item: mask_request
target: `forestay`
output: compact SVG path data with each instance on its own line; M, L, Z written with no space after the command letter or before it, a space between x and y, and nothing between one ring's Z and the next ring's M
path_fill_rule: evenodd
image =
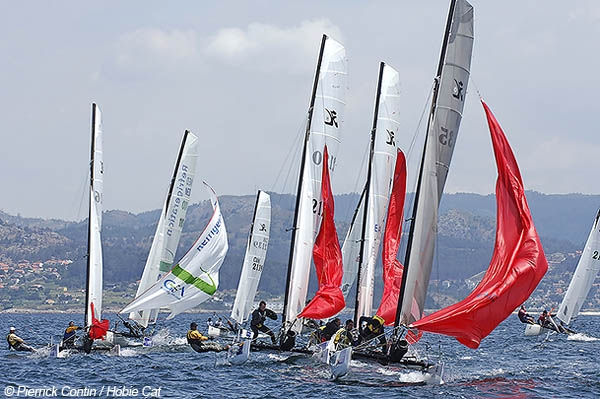
M93 318L101 319L102 303L103 271L103 263L101 239L103 188L103 138L102 129L101 112L99 108L96 104L92 104L92 132L90 178L88 233L88 253L86 299L85 320L85 326L92 326Z
M415 201L416 207L412 228L412 236L406 259L407 272L399 321L407 325L422 317L433 260L437 230L438 210L460 125L469 76L473 42L473 8L466 0L457 0L450 14L449 25L440 61L432 110L429 121L417 195Z
M284 321L293 322L304 307L306 301L313 246L320 227L323 206L321 192L322 167L324 146L327 145L329 152L329 167L332 173L336 168L337 152L341 138L340 134L344 120L345 97L347 88L347 61L344 47L336 41L324 35L309 111L308 122L303 155L297 205L290 257L284 315ZM294 329L298 332L301 328L301 323L294 323Z
M355 211L349 228L342 247L343 265L343 276L341 289L343 294L346 299L355 280L357 275L360 259L361 238L362 232L364 208L364 200L367 189L366 184L360 196L359 202Z
M600 268L600 227L599 223L600 215L599 209L584 249L565 295L558 310L557 317L564 323L569 324L573 318L577 316L582 306L586 299Z
M362 254L359 259L360 270L355 315L355 319L359 320L361 316L372 316L375 270L392 185L397 153L396 137L399 129L400 99L400 90L399 75L397 71L388 65L381 63L377 94L375 101L375 112L372 135L373 135L370 159L369 174L367 178L367 207L364 219L362 238Z
M231 314L231 318L241 324L247 320L252 310L252 307L265 262L269 239L271 220L271 209L270 196L265 192L259 190L257 197L252 224L250 230L243 264L237 291Z
M218 286L219 280L219 271L228 249L227 233L215 191L205 182L204 183L210 192L213 214L205 229L192 247L174 267L171 271L154 284L143 294L134 300L121 311L122 313L166 307L171 311L168 319L188 309L195 307L213 296Z
M136 295L136 299L159 280L162 275L170 271L179 243L191 195L193 182L198 155L198 137L186 130L182 141L171 180L150 250ZM145 327L156 322L156 318L158 314L158 309L150 309L131 313L128 317Z

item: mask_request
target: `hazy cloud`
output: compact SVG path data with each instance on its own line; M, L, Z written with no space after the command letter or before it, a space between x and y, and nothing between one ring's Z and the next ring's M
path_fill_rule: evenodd
M342 40L341 30L328 19L317 19L306 21L302 21L299 25L291 27L281 27L259 23L250 23L246 29L234 28L227 28L221 29L214 35L208 38L206 45L204 49L206 54L226 63L237 65L242 65L266 71L282 69L287 69L293 72L302 72L315 67L304 60L315 55L315 45L323 33L327 33L338 40ZM251 59L252 63L244 63Z

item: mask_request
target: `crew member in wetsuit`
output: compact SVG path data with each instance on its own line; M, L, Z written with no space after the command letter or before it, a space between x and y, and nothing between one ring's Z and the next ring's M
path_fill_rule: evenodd
M525 311L527 310L523 307L525 306L521 306L519 310L518 315L519 318L522 323L534 324L534 318Z
M206 342L209 338L201 334L197 329L197 323L193 322L190 325L190 329L187 334L187 341L190 346L197 352L210 352L208 351L220 352L229 349L228 345L223 346L217 343L211 342Z
M325 326L321 327L320 328L320 334L321 342L329 341L336 333L340 329L341 325L341 321L340 319L336 317L325 324Z
M358 337L355 333L353 320L346 320L345 326L337 331L335 335L334 341L337 349L342 349L351 346L356 346L360 343Z
M35 349L27 345L24 340L16 335L16 327L10 327L9 332L6 338L9 345L9 349L13 349L17 351L24 351L35 352Z
M377 315L372 317L362 316L359 320L359 330L361 341L369 341L374 339L378 339L383 351L383 349L387 343L383 327L384 323L384 319Z
M540 315L538 318L537 323L546 328L550 328L548 325L550 324L548 316L548 312L549 311L545 310Z
M73 321L70 321L68 326L65 330L63 337L62 346L62 348L66 349L70 349L74 348L75 345L74 345L76 337L76 331L83 329L80 327L75 325Z
M259 331L265 333L270 336L271 340L274 345L276 344L276 339L274 334L264 323L267 317L273 320L277 320L277 315L271 310L266 308L266 302L261 301L258 308L253 311L251 321L251 329L253 333L252 339L254 340L257 338Z

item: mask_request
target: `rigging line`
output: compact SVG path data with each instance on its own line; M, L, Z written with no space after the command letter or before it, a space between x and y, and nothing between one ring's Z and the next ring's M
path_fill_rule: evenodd
M405 157L409 158L414 148L415 143L424 118L425 114L429 114L428 109L429 111L429 105L433 91L434 85L435 85L435 81L433 81L428 96L426 100L420 117L417 125L413 134L412 140L410 144L407 152Z
M85 175L83 179L83 183L79 191L81 192L81 196L80 197L78 210L76 216L75 214L76 219L74 220L80 220L81 214L81 210L84 199L85 194L89 176L88 170L85 170Z
M290 175L292 171L298 163L298 159L301 157L302 151L293 151L293 155L287 168L287 173L282 185L281 191L282 195L285 192L288 185ZM304 128L300 128L299 133L297 136L292 148L294 149L298 148L302 148L302 141L304 136L303 132ZM300 164L302 161L300 158ZM292 192L294 191L292 187Z
M276 192L277 184L282 173L286 168L285 168L291 155L293 150L297 147L297 142L298 142L302 132L303 132L303 128L305 124L305 117L303 117L299 127L296 130L296 134L295 138L291 142L291 144L286 154L280 169L271 187L274 193Z
M365 166L368 155L370 148L370 139L368 144L364 149L362 159L357 177L354 184L353 188L352 193L358 193L359 200L360 202L360 194L362 191L362 189L359 189L359 182L363 176L362 175L365 170ZM343 220L351 220L354 212L354 207L351 201L347 201L346 208L344 211L344 215Z
M476 92L480 100L484 100L482 95L479 89L478 85L477 85L472 73L470 73L469 76L469 78L471 82L475 87Z

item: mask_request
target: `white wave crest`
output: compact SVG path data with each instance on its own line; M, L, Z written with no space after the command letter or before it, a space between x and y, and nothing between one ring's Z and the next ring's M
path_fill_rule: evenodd
M588 342L599 341L600 339L595 337L587 336L586 334L580 333L575 333L577 334L572 334L568 336L567 340L571 341Z

